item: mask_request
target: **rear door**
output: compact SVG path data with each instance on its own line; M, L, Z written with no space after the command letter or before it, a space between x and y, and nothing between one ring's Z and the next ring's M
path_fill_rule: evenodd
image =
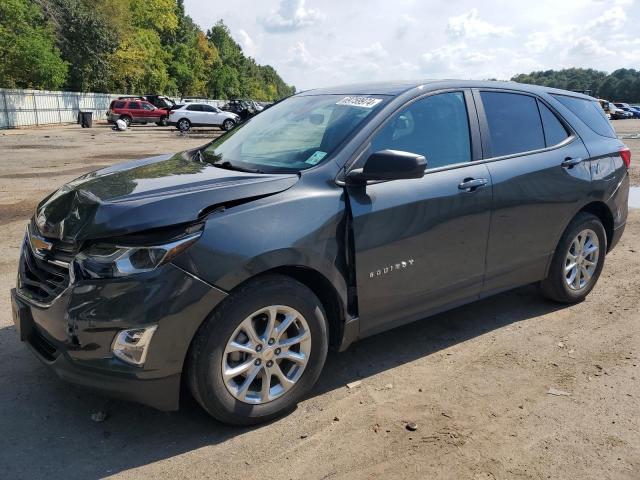
M358 307L362 334L374 333L393 325L417 319L444 306L478 296L483 282L491 203L491 181L486 165L472 161L480 159L478 125L471 94L462 90L430 95L417 100L390 118L371 140L370 152L388 149L405 151L425 155L428 165L424 178L375 183L362 187L348 187L349 202L353 220Z
M551 107L541 99L524 93L490 90L474 91L482 129L483 147L493 184L493 199L484 293L489 294L542 279L559 237L580 204L590 193L591 179L588 158L589 154L581 140Z
M186 107L187 116L193 125L198 125L203 124L202 105L198 104L191 104Z
M130 101L128 104L128 113L132 118L134 122L143 122L147 120L145 120L141 104L139 101Z

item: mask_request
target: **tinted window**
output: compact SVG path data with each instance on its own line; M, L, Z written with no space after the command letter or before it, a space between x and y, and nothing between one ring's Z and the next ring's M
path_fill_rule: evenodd
M202 109L200 105L188 105L186 109L186 110L191 111L202 111Z
M113 108L124 108L125 104L125 102L121 101L117 101L113 103Z
M480 92L486 115L490 133L492 152L494 157L520 153L545 148L545 140L539 113L535 98L526 95L498 92Z
M561 95L552 95L595 132L600 135L613 138L617 138L615 133L611 125L604 114L597 101Z
M394 117L381 131L377 133L372 142L372 152L388 149L404 151L424 155L427 160L428 168L435 168L458 163L471 161L471 150L468 117L463 92L454 92L430 96L415 102Z
M207 105L201 105L202 111L209 112L216 112L216 110L213 106Z
M553 112L545 105L541 102L538 103L543 124L546 146L550 147L558 144L565 140L569 135L564 126Z
M141 109L140 103L138 102L131 102L130 101L128 109Z

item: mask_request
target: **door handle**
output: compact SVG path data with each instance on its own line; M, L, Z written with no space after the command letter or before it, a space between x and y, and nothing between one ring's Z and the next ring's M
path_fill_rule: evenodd
M473 178L466 179L458 185L458 189L462 190L466 192L472 192L479 188L480 188L488 184L488 180L484 178L473 179Z
M581 158L576 158L568 157L564 159L564 160L561 164L562 168L567 168L569 169L581 163L584 160Z

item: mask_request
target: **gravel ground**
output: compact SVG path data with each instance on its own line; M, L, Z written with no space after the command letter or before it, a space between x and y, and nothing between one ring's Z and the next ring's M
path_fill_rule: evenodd
M640 210L632 210L622 243L609 255L598 285L585 302L567 308L545 301L534 287L521 288L361 341L342 354L331 354L318 386L296 411L281 420L254 428L229 428L210 419L188 398L180 411L168 414L132 404L110 400L62 383L19 342L11 320L8 291L14 285L19 243L27 220L38 200L65 181L104 165L163 152L178 151L204 143L213 132L183 137L168 129L141 126L118 134L101 125L87 131L74 126L0 132L0 221L4 254L0 262L0 457L0 477L10 479L69 478L249 478L253 477L327 479L403 478L498 479L640 479L640 303ZM633 184L640 185L640 139L624 139L634 151ZM614 125L624 136L640 133L640 121L615 121ZM97 423L90 418L96 412L107 412L107 420ZM407 422L416 422L417 431L407 431ZM348 389L345 384L358 381L359 385Z

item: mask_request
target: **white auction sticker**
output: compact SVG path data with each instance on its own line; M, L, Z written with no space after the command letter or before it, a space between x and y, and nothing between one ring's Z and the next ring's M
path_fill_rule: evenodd
M369 108L373 108L383 100L369 97L357 96L349 96L345 97L336 103L338 105L352 106L356 107Z

